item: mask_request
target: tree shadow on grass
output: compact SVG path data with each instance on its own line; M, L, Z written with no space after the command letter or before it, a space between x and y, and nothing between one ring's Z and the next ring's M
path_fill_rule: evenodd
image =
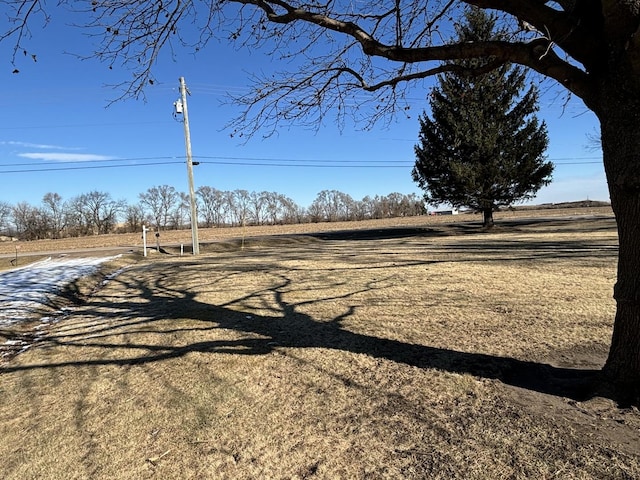
M497 220L494 227L488 229L482 226L481 220L477 222L472 221L444 223L426 226L404 227L391 227L339 230L304 234L292 236L307 236L323 240L350 241L360 241L409 238L410 237L437 237L481 235L495 233L538 233L552 231L578 235L600 231L607 231L616 232L616 225L615 218L611 216L595 216L565 217L538 217L506 218Z
M376 289L376 284L338 296L297 303L288 303L284 298L293 281L282 274L278 283L249 293L229 303L214 305L198 301L196 293L171 289L158 280L149 286L143 280L122 285L138 300L115 303L97 296L81 309L84 316L101 318L101 324L88 330L84 328L60 330L42 338L37 346L41 348L67 347L102 349L110 354L104 356L45 364L5 365L0 372L11 372L35 369L108 365L131 366L171 360L194 352L218 354L265 355L281 348L321 348L367 355L423 369L435 369L502 381L507 384L547 394L583 401L592 395L599 380L599 370L586 370L555 367L551 365L479 353L472 353L411 343L354 332L344 328L343 322L357 310L357 305L346 306L343 313L328 321L318 320L298 310L303 304L347 299L355 294ZM179 345L169 343L136 343L136 337L151 333L170 339L175 332L209 331L224 330L233 332L235 338L210 340ZM270 295L277 306L277 312L270 316L249 314L236 308L266 294ZM216 332L216 337L224 337L224 332ZM104 311L111 311L107 318Z
M379 249L379 241L393 241L393 245L400 246L410 243L417 248L424 248L426 257L430 259L429 252L439 248L457 256L454 262L469 261L495 261L499 262L567 258L610 259L618 256L618 242L605 238L587 238L584 234L604 231L616 235L616 220L609 216L587 216L578 218L566 217L542 217L502 219L498 227L488 230L473 222L466 222L410 227L392 227L344 230L265 237L254 237L246 240L246 245L255 245L266 250L270 248L276 250L284 246L289 249L306 245L309 249L327 242L357 245L357 252L374 253L379 257L386 254ZM517 234L532 236L551 233L564 233L564 237L553 239L541 237L531 241L523 241ZM241 239L223 242L226 250L240 249ZM203 245L203 251L216 252L222 250L219 243ZM431 239L438 239L438 247L431 243ZM304 257L309 254L308 249L301 252Z

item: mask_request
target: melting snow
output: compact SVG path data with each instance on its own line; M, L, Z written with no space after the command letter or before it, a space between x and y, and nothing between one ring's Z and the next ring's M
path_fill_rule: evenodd
M93 274L102 263L117 258L112 256L99 258L68 258L48 259L5 272L0 272L0 327L18 323L29 318L31 313L40 306L49 304L49 298L61 292L66 285L83 276Z

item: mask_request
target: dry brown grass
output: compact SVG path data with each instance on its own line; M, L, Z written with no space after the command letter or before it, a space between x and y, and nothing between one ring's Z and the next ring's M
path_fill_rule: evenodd
M424 216L360 221L355 222L311 223L280 226L255 226L224 228L199 228L199 238L201 242L214 242L237 238L248 237L298 234L350 230L450 224L455 223L481 222L481 215L464 214L455 216ZM0 268L6 266L16 253L17 246L20 259L34 253L72 253L78 249L141 248L142 244L141 232L130 234L116 234L85 237L24 242L0 241L0 256L7 256L7 261L0 264ZM496 221L540 215L545 217L575 215L611 215L611 207L593 207L550 210L542 210L538 212L524 211L508 211L495 213ZM159 240L162 247L183 244L187 246L191 245L191 230L170 230L161 232ZM155 246L157 240L150 233L148 241L149 246Z
M240 238L205 245L201 257L158 256L138 261L51 327L44 339L2 366L0 393L0 477L8 479L37 478L289 479L318 478L444 478L477 479L512 478L640 478L640 414L583 390L606 357L614 309L611 296L617 255L615 226L611 216L507 224L487 234L466 223L411 224L396 228L278 237L247 237L242 250Z

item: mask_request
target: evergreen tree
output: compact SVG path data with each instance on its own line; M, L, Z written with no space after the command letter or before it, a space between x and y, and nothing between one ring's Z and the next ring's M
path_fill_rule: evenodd
M482 212L484 227L493 227L493 212L499 207L532 198L541 187L550 183L553 165L545 160L544 153L548 144L546 125L536 118L538 91L533 85L522 95L526 78L523 68L506 64L486 74L478 76L465 76L449 72L438 77L438 87L434 88L430 101L432 119L425 113L421 114L419 144L415 146L416 162L412 174L414 181L423 189L426 202L432 204L448 203L455 207L468 207ZM465 11L465 23L456 27L459 42L474 42L499 39L503 36L496 28L496 19L481 9L470 8ZM481 67L492 59L475 59L454 62L463 66Z

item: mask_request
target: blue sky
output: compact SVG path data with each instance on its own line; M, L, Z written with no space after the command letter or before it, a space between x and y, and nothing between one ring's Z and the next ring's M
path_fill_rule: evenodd
M14 204L23 200L37 206L46 192L58 192L65 200L93 190L108 191L113 198L135 203L139 194L156 185L170 184L180 191L187 191L183 124L173 117L173 104L179 97L179 77L184 76L191 94L188 99L193 156L203 162L194 168L196 187L206 185L222 190L274 191L286 195L306 208L321 190L340 190L358 200L367 195L385 195L393 192L421 194L411 177L418 126L417 115L427 107L427 91L414 91L411 119L400 118L389 126L362 132L362 126L348 125L341 133L329 119L317 132L299 127L280 128L278 134L264 140L259 135L243 144L223 128L240 110L223 104L226 91L242 92L248 88L248 73L274 67L273 59L259 52L239 52L224 43L212 43L195 57L187 54L161 60L154 72L158 83L146 90L146 101L130 99L109 104L120 92L104 85L126 80L128 73L91 60L82 61L65 53L86 40L80 31L63 25L67 19L56 16L51 24L28 43L30 51L37 54L37 62L21 57L17 65L21 73L12 73L9 44L0 45L0 77L6 91L0 101L0 200ZM567 102L561 89L548 82L543 90L539 117L547 122L550 138L548 158L556 164L553 183L539 192L532 204L590 199L609 200L599 151L588 150L588 135L597 134L597 120L576 97ZM270 166L249 165L269 162Z

